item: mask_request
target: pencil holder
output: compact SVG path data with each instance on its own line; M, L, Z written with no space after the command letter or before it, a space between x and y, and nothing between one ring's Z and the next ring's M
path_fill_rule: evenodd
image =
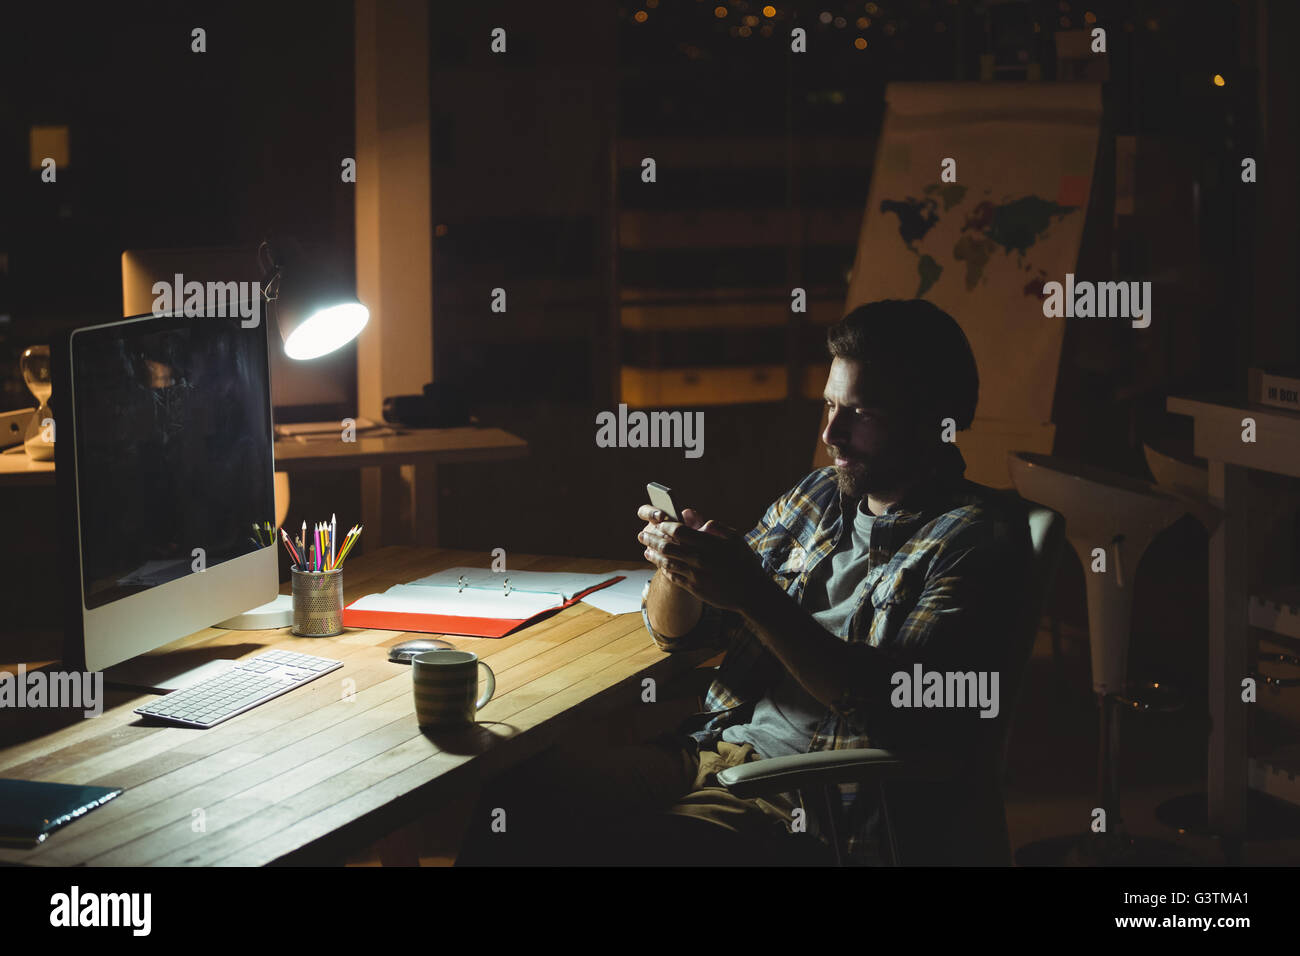
M306 572L291 567L293 615L292 633L299 636L326 637L342 633L343 589L341 568L322 572Z

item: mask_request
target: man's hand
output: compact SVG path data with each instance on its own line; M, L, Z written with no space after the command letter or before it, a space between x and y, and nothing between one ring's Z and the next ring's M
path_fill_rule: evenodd
M700 599L721 609L741 611L754 598L757 591L769 583L758 560L740 533L714 520L703 522L693 509L683 509L681 522L653 519L654 508L643 516L649 522L638 538L646 545L645 558L661 569L670 582Z

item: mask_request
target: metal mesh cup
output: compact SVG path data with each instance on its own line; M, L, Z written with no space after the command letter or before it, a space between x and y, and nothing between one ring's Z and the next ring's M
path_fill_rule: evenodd
M322 637L332 636L342 633L343 590L342 569L320 572L306 572L291 567L292 581L293 623L292 633L299 636Z

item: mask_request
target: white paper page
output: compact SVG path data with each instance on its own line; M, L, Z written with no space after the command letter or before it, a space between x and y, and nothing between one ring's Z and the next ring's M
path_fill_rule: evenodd
M458 567L443 571L409 582L409 586L457 588L459 576L463 575L466 580L466 589L486 589L502 591L505 579L509 578L512 594L517 591L538 592L562 596L562 601L567 601L577 594L614 577L618 572L587 574L556 572L518 571L494 572L489 569Z
M624 580L592 593L582 599L582 603L588 604L610 614L623 614L641 611L641 593L646 583L653 577L654 569L644 569L621 570L611 573L626 576Z
M279 424L275 426L276 435L287 436L306 435L322 433L326 433L332 436L337 436L340 430L339 421L329 421L325 422L310 422L290 424ZM378 427L375 422L363 417L358 417L354 419L356 431L360 432Z
M386 592L364 596L349 607L356 610L464 616L503 620L526 619L545 611L560 607L564 603L557 595L513 591L508 597L502 593L467 590L459 594L453 589L408 585L395 585Z

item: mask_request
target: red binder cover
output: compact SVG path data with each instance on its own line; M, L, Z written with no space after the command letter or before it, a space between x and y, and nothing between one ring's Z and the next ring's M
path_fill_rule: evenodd
M625 576L619 575L574 595L561 605L524 619L503 619L457 616L453 615L361 610L344 607L342 620L345 627L499 638L522 625L542 618L570 606L589 594L623 580Z

